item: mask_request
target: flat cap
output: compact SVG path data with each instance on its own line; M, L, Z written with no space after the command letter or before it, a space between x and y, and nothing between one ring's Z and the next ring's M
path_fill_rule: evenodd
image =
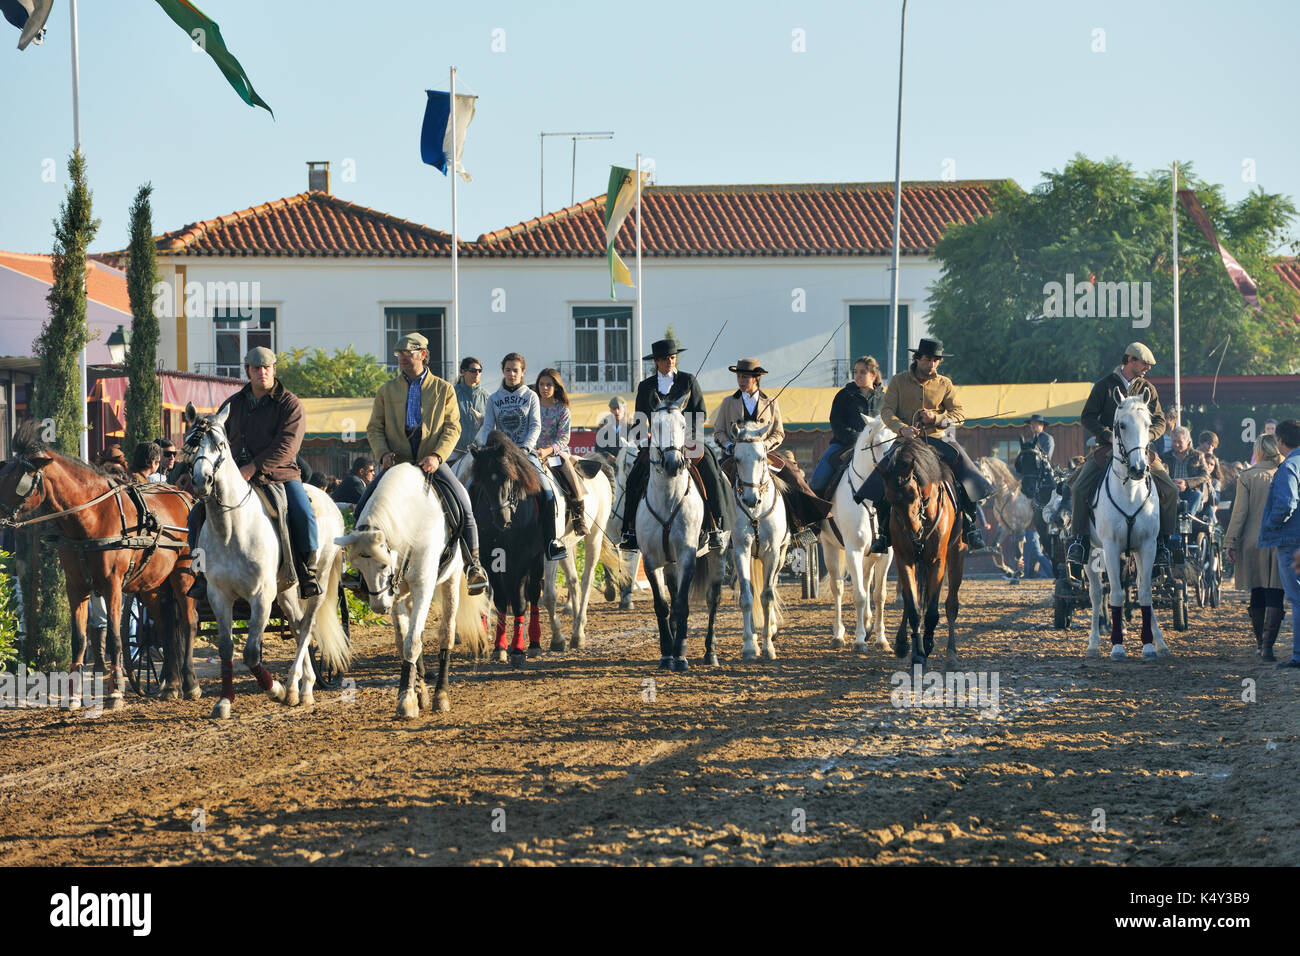
M396 347L398 351L406 351L427 350L428 346L428 341L426 337L419 333L409 333L398 340Z
M1152 352L1147 346L1140 342L1133 342L1126 347L1124 354L1130 356L1137 358L1151 365L1156 365L1156 360Z
M245 355L244 362L244 366L259 367L273 366L277 363L275 354L271 349L259 346L252 349Z

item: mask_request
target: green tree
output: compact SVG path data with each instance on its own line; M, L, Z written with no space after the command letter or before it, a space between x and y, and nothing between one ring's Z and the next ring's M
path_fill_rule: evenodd
M52 264L53 282L47 298L51 312L34 346L41 365L33 387L32 416L40 422L47 442L53 448L75 458L79 454L82 404L85 400L80 377L79 356L89 339L86 317L86 252L100 224L92 215L92 197L86 183L85 159L75 151L68 163L69 183L56 225ZM43 668L66 666L70 658L70 617L62 572L53 548L39 548L34 558L38 565L38 586L29 603L25 659Z
M962 382L1093 381L1115 365L1127 343L1138 339L1151 347L1158 360L1156 374L1173 374L1171 170L1156 171L1143 176L1115 158L1098 163L1078 155L1061 171L1052 171L1031 194L1008 182L994 189L990 214L972 223L950 228L934 249L944 271L932 289L930 326L952 352ZM1300 343L1290 317L1300 309L1296 294L1271 269L1271 251L1284 244L1297 210L1290 198L1257 190L1235 205L1225 201L1222 187L1197 180L1189 166L1180 166L1180 187L1195 190L1224 245L1259 284L1261 310L1245 306L1212 246L1179 208L1181 370L1184 375L1214 374L1222 358L1221 374L1287 371L1300 363ZM1077 286L1095 282L1094 293L1108 283L1137 283L1151 325L1135 328L1136 300L1129 301L1128 317L1113 317L1113 300L1105 316L1052 316L1049 282L1066 286L1069 275Z
M389 377L387 369L371 354L359 355L350 345L331 356L320 348L300 348L278 353L276 377L288 389L301 398L318 398L373 397L379 388Z
M131 334L126 361L128 383L125 395L125 450L130 456L138 443L150 441L161 435L161 394L156 369L156 357L159 338L159 322L154 310L156 281L156 250L151 221L151 185L147 183L140 187L130 210L130 240L127 271L127 283L132 315Z

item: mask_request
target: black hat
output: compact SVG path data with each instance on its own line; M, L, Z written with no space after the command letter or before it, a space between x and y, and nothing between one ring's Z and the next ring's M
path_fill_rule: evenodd
M1047 423L1046 419L1039 413L1033 413L1029 419L1029 423L1040 423L1046 425Z
M938 339L922 338L919 343L918 348L908 350L918 357L923 356L929 356L939 358L951 357L945 355L942 341Z
M644 356L644 360L650 360L670 357L686 350L680 347L675 339L666 339L655 341L652 345L652 354Z

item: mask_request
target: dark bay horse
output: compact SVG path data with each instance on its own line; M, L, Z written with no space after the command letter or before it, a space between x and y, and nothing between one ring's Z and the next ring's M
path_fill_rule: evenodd
M12 459L0 470L0 502L6 523L17 529L41 530L41 523L60 533L54 544L65 576L68 601L73 613L72 667L80 671L85 651L89 599L92 593L106 598L110 661L105 662L110 692L110 710L123 706L125 676L120 629L124 592L140 599L169 640L164 649L164 675L159 694L166 698L199 698L201 691L192 663L192 647L198 624L193 600L185 594L193 579L186 539L186 520L193 498L166 484L134 484L50 449L41 438L37 424L28 420L14 434ZM142 515L136 496L146 507Z
M961 536L959 511L956 503L953 474L924 440L904 439L896 446L889 460L881 464L887 498L891 506L889 530L897 567L899 593L904 603L904 613L894 645L895 656L906 657L909 628L911 635L912 664L924 667L934 645L934 631L938 621L938 601L940 588L947 579L948 589L945 607L949 636L946 658L947 667L957 666L955 626L966 548ZM923 630L919 618L924 613Z
M497 615L495 657L501 663L508 659L512 667L521 667L525 659L524 628L524 606L529 607L528 655L541 653L539 605L544 579L546 534L542 530L536 496L542 493L540 477L526 453L503 432L493 429L482 449L474 449L469 490L480 535L480 551L490 582ZM507 610L514 613L514 631L508 645L506 634Z

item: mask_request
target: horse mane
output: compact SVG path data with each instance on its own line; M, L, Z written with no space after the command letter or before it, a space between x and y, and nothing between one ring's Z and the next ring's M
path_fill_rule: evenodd
M906 438L895 445L895 451L885 472L887 477L893 477L903 465L909 465L919 484L923 486L950 479L951 473L935 451L924 440L917 438Z
M1019 486L1019 482L1015 478L1008 466L999 458L995 456L987 456L980 459L978 463L988 468L992 475L996 484L1000 485L1000 490L1010 490Z
M117 464L97 465L83 461L79 458L66 455L50 446L41 436L41 429L36 419L28 419L19 426L11 441L12 452L14 456L27 458L39 455L47 455L57 459L65 464L84 469L99 477L106 479L114 487L131 483L126 472Z
M50 448L41 436L39 427L35 419L28 419L19 426L12 439L12 450L15 455L21 457L28 457L43 452L49 452Z
M495 428L488 436L483 449L474 458L471 470L473 478L492 483L512 483L520 486L525 494L534 495L541 492L540 478L530 462L526 453L501 430Z

